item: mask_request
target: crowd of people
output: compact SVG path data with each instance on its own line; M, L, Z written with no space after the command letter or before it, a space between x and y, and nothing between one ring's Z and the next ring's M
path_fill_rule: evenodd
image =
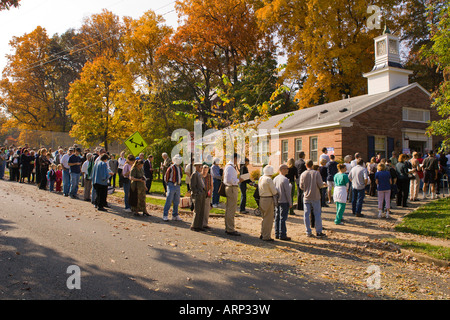
M393 153L391 158L385 159L380 153L365 163L359 153L346 156L339 162L324 147L316 165L312 160L306 160L304 151L298 153L298 160L290 159L276 170L269 164L262 168L257 183L250 178L247 159L241 160L237 154L221 169L220 159L215 159L211 166L201 162L192 162L182 167L182 159L178 154L171 159L166 152L162 154L163 161L157 169L154 165L152 154L145 158L144 154L135 157L122 152L117 159L101 148L83 150L77 146L64 149L60 146L55 152L42 148L35 150L26 145L19 148L0 148L0 179L4 179L5 169L9 168L9 180L18 182L36 184L40 189L63 194L67 197L89 201L100 211L106 211L109 206L107 200L108 190L115 187L117 177L119 188L124 188L124 211L139 215L149 216L146 204L146 196L151 190L154 171L158 169L162 177L165 195L165 202L162 219L167 222L172 207L172 220L182 221L179 215L180 202L183 197L180 186L186 182L194 215L191 226L192 231L202 231L209 228L208 224L210 209L219 207L221 197L226 197L224 221L227 235L239 236L234 223L235 212L246 213L247 185L256 187L255 197L262 217L260 239L273 242L272 235L273 230L277 239L289 241L286 224L289 215L294 215L294 195L297 194L297 210L303 211L306 236L311 236L314 227L317 237L324 237L321 214L321 209L335 203L336 211L335 224L344 224L344 214L347 203L351 204L351 213L357 217L363 217L364 196L378 197L378 217L391 218L391 201L395 198L397 207L406 207L408 202L426 198L434 199L439 196L441 178L448 177L450 166L450 154L429 152L425 155L414 151L411 155ZM80 183L84 188L83 192L78 192ZM239 190L241 195L238 208Z

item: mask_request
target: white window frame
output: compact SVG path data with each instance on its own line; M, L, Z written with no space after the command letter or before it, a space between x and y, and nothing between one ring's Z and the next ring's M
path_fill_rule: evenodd
M303 150L303 140L302 138L299 138L295 139L295 154L294 159L297 160L299 159L299 152ZM298 148L298 142L300 142L300 148Z
M286 164L289 158L289 140L285 139L286 140L281 140L281 162Z
M309 151L310 159L314 161L312 162L317 162L318 160L318 136L311 136L309 139L310 143L309 148L310 149ZM316 139L316 149L312 149L312 143L313 139ZM315 157L312 156L313 152L315 152Z
M402 113L402 120L404 121L413 122L424 123L428 123L430 120L430 112L429 110L421 109L414 108L404 107ZM422 121L418 120L413 120L409 119L409 111L418 111L422 112L422 116L423 120Z

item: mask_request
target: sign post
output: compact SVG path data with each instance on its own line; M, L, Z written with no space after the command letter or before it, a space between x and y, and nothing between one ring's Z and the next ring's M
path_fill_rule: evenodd
M130 151L135 157L139 155L148 145L142 137L139 132L136 132L136 133L129 137L125 142L125 144Z

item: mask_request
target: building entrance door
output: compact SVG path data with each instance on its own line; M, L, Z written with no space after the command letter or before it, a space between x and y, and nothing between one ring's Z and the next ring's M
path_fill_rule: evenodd
M424 154L426 146L426 142L424 141L409 141L409 148L411 152L411 154L415 151Z

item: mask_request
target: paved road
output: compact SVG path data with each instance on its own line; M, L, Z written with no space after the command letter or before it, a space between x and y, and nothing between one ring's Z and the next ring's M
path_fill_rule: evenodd
M259 265L252 262L238 261L234 262L232 258L221 258L221 248L230 243L235 244L249 239L244 235L239 239L226 237L221 229L213 229L211 233L198 233L190 231L187 221L163 223L160 217L136 218L113 206L109 213L96 212L90 203L39 190L35 186L0 181L0 281L0 299L215 299L325 299L336 297L333 286L320 283L308 283L307 279L280 279L279 274L257 270ZM66 272L73 264L81 269L81 290L67 288L67 279L75 274ZM72 276L69 283L77 284ZM363 298L368 296L360 294Z
M163 222L159 212L154 212L152 218L136 217L124 212L119 204L114 204L108 213L97 212L90 203L43 191L32 185L0 181L0 299L91 299L213 300L356 299L396 299L394 285L404 277L409 279L403 260L398 267L382 255L389 250L383 247L383 252L368 252L368 242L355 240L359 233L347 234L349 229L329 230L330 237L325 240L304 238L299 218L289 218L293 238L292 242L265 243L257 238L260 221L258 217L245 217L238 222L242 237L225 236L222 219L211 219L212 231L199 233L188 230L192 218L185 215L185 221ZM366 268L374 262L392 270L382 272L392 279L384 282L382 290L368 291L366 287ZM422 296L428 297L431 289L438 299L446 296L445 278L429 280L439 284L433 287L428 283ZM81 289L68 289L67 279L73 280L73 274L67 272L70 266L79 266ZM412 266L410 274L417 274L417 270L424 270L418 277L426 278L429 271L422 267Z

